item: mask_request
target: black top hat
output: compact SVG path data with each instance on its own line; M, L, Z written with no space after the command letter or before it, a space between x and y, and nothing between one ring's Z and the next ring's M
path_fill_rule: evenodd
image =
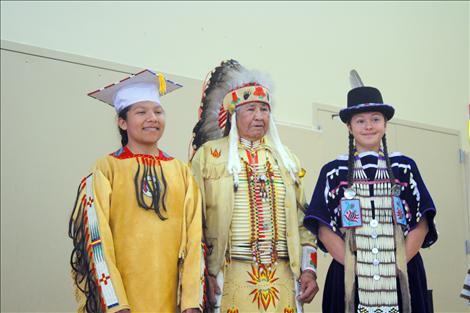
M354 114L365 112L379 112L383 114L386 120L390 120L393 116L395 111L393 107L387 104L383 103L382 95L378 89L373 87L362 86L353 89L348 92L348 99L347 108L340 110L339 114L341 119L344 123L348 123Z

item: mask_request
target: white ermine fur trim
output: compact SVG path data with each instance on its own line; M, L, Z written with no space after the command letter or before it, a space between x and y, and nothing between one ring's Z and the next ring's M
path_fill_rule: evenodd
M234 183L235 187L238 188L239 178L239 174L241 170L240 158L238 150L239 135L238 134L236 118L236 113L234 112L231 117L231 127L229 135L229 144L228 167L228 172L233 175Z
M300 313L304 312L303 311L303 304L296 298L301 295L300 288L300 282L296 279L294 279L295 298L296 307L297 311L295 312Z
M273 144L275 149L279 155L285 168L288 170L293 180L297 181L296 173L298 172L297 166L293 160L289 156L280 139L274 119L271 112L269 119L269 128L267 134L268 137Z
M220 294L216 295L218 294L215 295L216 301L214 312L215 313L220 313L221 304L223 291L224 285L224 275L223 271L221 271L217 274L216 278L217 284L220 290Z

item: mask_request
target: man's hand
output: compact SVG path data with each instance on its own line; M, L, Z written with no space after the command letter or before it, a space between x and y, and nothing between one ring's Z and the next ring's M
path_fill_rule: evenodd
M313 271L309 270L304 270L306 271L303 271L299 280L300 282L300 295L296 299L302 303L310 303L319 290L316 280L316 275Z
M200 313L201 311L199 309L195 308L190 308L185 310L181 313Z
M216 304L216 295L220 295L221 293L220 289L217 283L216 277L209 275L208 278L208 299L209 303L213 308Z

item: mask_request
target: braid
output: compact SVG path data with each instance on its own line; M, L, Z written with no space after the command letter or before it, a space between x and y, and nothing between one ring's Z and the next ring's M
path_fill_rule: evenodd
M164 175L163 169L161 165L161 162L159 162L160 170L162 178L163 186L162 194L161 199L162 203L162 207L165 212L167 211L165 200L166 198L167 186L167 182Z
M348 177L347 175L348 183L348 188L350 188L351 187L353 183L354 165L354 153L355 149L354 142L354 138L352 134L350 132L349 135L349 147L348 166Z
M119 130L121 137L121 143L123 147L127 145L128 141L128 136L127 131L123 130L124 129L119 128Z
M224 131L223 136L228 136L230 132L231 128L231 114L230 115L228 112L227 117L226 123ZM234 110L234 112L232 114L236 114Z
M138 157L136 158L138 167L134 177L134 182L136 197L139 206L146 210L153 210L157 214L159 218L163 221L167 219L167 217L164 217L160 209L160 199L163 203L163 210L167 211L166 210L166 206L164 202L165 194L162 198L162 191L155 167L155 160L144 157L141 157L140 162ZM148 205L145 199L143 190L144 185L146 186L149 193L150 193L151 203L152 204ZM164 185L166 186L166 181L163 176ZM151 176L151 180L147 179Z
M100 289L97 284L88 255L89 255L87 240L87 231L85 226L86 212L86 199L80 197L84 191L86 184L81 183L78 189L73 211L69 221L69 236L73 241L73 248L70 259L70 263L72 270L72 276L75 284L78 290L85 295L86 300L82 311L88 313L99 313L104 312L101 305L100 296ZM89 174L84 180L88 178Z
M384 154L386 162L387 170L389 177L392 183L392 187L395 183L395 179L391 166L388 152L386 136L385 133L382 138L382 142Z
M118 126L118 128L121 138L121 143L123 147L127 145L128 143L128 136L127 131L122 129ZM125 108L118 113L118 118L122 118L123 120L127 121L127 114L130 108L130 106Z

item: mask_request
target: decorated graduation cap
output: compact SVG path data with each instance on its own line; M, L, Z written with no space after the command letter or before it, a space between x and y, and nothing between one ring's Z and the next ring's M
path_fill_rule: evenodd
M366 112L379 112L383 114L386 120L392 119L395 110L392 106L384 103L381 93L377 88L364 85L356 70L352 70L350 73L350 80L352 89L348 92L347 99L347 108L340 110L339 114L341 119L344 123L348 123L355 114Z
M207 141L218 139L229 135L229 151L227 169L234 179L234 185L238 186L238 176L241 171L240 159L238 149L239 136L236 121L236 113L237 109L250 103L264 103L271 108L273 103L271 92L271 85L268 78L260 72L247 69L235 60L231 59L223 62L209 73L203 85L203 92L199 112L199 120L193 130L192 148L194 152ZM297 170L296 165L289 155L281 142L272 114L270 114L268 131L266 135L279 155L284 165L295 181Z
M160 97L182 87L182 85L167 79L162 74L158 74L148 69L142 71L127 77L117 82L104 87L90 93L87 95L104 102L114 107L118 113L135 103L143 101L151 101L161 105Z

